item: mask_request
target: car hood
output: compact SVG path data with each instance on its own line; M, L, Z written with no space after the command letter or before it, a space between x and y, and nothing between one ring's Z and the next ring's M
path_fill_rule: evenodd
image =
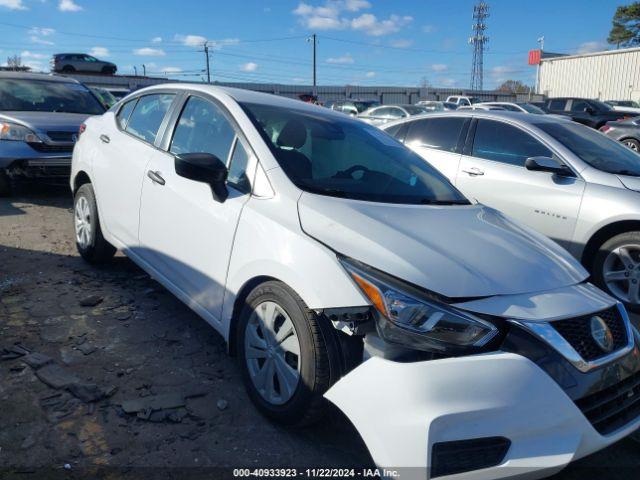
M450 298L469 298L543 291L577 284L585 280L588 275L581 265L557 244L528 228L512 221L497 211L481 205L457 206L434 206L385 204L342 199L311 194L304 192L298 202L301 227L307 234L341 254L352 258L413 284Z
M640 191L640 177L621 175L616 175L620 181L627 189L636 191Z
M11 111L0 112L0 121L7 121L21 124L35 131L42 133L49 131L62 131L77 132L80 124L90 116L86 114L55 112L33 112Z

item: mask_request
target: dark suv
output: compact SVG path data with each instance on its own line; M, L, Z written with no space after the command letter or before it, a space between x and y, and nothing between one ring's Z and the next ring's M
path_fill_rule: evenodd
M75 72L98 73L113 75L117 70L117 66L113 63L100 60L90 55L79 53L65 53L54 55L51 61L51 71L59 73L71 73Z
M561 98L551 98L546 101L544 109L550 113L563 115L571 117L576 122L598 129L610 121L620 120L634 116L631 112L627 112L619 110L615 110L610 106L603 102L596 100L581 98L567 97Z

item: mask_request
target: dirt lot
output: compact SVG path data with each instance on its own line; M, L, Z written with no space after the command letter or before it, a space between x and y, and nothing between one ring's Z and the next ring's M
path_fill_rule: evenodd
M152 478L217 478L230 473L214 467L306 467L373 466L362 441L346 419L336 412L320 426L303 430L289 430L271 424L255 411L244 391L234 360L227 356L222 339L210 327L123 256L118 256L113 263L100 269L86 265L76 254L72 232L71 201L66 190L24 188L11 199L0 199L0 407L0 478L117 478L140 476ZM640 466L640 446L627 439L567 469L557 479L632 478Z

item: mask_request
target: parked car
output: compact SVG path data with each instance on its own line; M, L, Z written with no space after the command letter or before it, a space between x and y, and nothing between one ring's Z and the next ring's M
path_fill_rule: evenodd
M565 97L566 98L551 98L547 100L546 109L549 113L568 116L574 121L588 126L592 128L598 129L609 121L613 121L628 118L633 115L629 112L617 111L605 103L597 100Z
M453 103L449 102L435 101L421 100L414 105L424 108L429 111L436 111L455 110L457 109L457 105Z
M640 105L638 102L631 100L619 100L617 101L613 100L609 100L604 102L611 106L615 110L619 110L634 113L640 115Z
M99 73L111 75L117 73L117 66L113 63L105 61L99 60L93 56L81 53L63 53L54 55L50 63L52 72L63 73L83 72L84 73Z
M524 102L484 102L473 105L476 107L482 105L492 106L499 107L504 110L511 111L526 113L537 114L548 114L546 112L537 106L530 103Z
M463 96L450 96L446 98L446 102L453 103L459 106L469 106L473 104L481 102L480 98L475 97Z
M640 374L640 355L625 307L587 282L587 272L554 242L492 209L470 201L428 163L388 135L360 121L290 99L250 91L203 85L171 84L140 89L101 117L89 118L74 152L72 180L76 242L81 256L90 262L107 261L119 248L224 335L237 359L250 398L266 416L287 424L304 424L321 418L327 399L339 407L357 428L377 465L422 472L423 478L473 471L473 478L492 479L526 474L533 478L556 472L569 462L612 444L640 427L635 390ZM452 128L441 132L450 139Z
M374 125L381 125L388 122L416 115L428 113L428 110L421 106L409 105L383 105L377 107L371 108L359 114L358 118L367 123Z
M636 117L634 118L622 121L609 122L600 128L600 131L604 133L609 137L622 143L635 152L640 153L640 117Z
M410 147L445 175L467 196L499 210L555 240L582 262L599 286L636 311L640 305L640 167L640 156L595 130L548 115L533 115L511 112L455 112L447 114L433 114L428 117L391 124L383 128Z
M345 113L352 116L356 116L368 109L380 105L380 102L372 100L342 100L340 101L336 101L332 104L331 109Z
M124 88L112 87L114 88L106 88L106 90L118 100L119 100L123 98L130 93L131 93L131 90Z
M10 72L0 72L0 196L8 196L11 191L12 179L34 179L45 182L64 183L68 181L71 162L71 154L81 123L90 115L101 115L105 109L87 87L72 79L41 74Z
M481 103L471 105L464 105L457 108L457 110L465 111L474 110L497 111L502 111L507 110L501 106L492 105Z
M98 98L107 109L112 107L118 100L110 91L104 88L92 86L91 85L90 89Z

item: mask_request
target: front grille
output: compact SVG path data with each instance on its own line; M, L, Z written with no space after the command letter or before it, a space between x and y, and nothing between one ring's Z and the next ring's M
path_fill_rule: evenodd
M78 131L46 131L47 135L52 141L59 142L73 142L75 141L74 137L77 135Z
M434 443L432 448L431 469L431 478L472 471L499 465L503 462L511 444L509 439L502 437L487 437L467 440Z
M600 348L593 338L590 325L591 319L594 315L600 316L605 322L611 331L613 337L614 343L613 351L623 348L628 342L626 325L618 308L614 306L607 310L596 314L551 322L551 324L560 334L576 351L585 361L592 361L609 354Z
M30 146L35 150L39 152L64 153L71 153L73 150L74 144L68 145L55 145L43 143L29 143Z
M577 406L600 434L606 435L615 431L640 416L640 371L619 383L576 401Z

